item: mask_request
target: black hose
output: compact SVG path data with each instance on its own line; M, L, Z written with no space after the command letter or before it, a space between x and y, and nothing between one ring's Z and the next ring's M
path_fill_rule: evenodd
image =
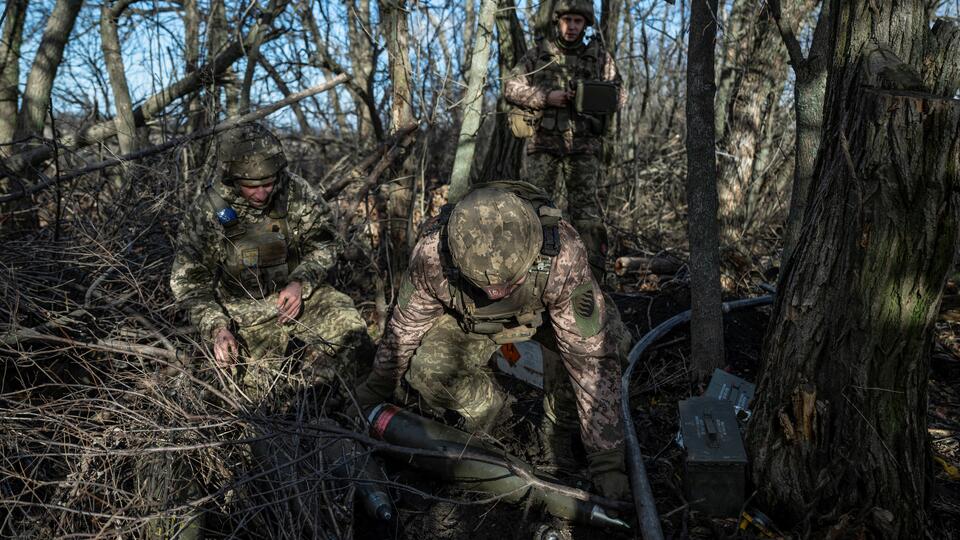
M623 417L627 463L634 499L635 507L644 540L663 540L663 535L658 514L642 456L634 422L630 413L629 390L633 372L639 358L650 345L678 325L690 321L691 311L687 310L658 325L640 339L631 350L628 356L628 365L622 377L621 413ZM722 303L722 312L727 313L735 310L769 304L773 302L773 294L759 297Z

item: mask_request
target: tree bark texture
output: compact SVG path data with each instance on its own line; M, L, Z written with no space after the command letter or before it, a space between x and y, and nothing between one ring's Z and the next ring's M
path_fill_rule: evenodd
M385 37L390 78L390 132L393 133L414 122L411 79L412 69L410 57L407 0L379 0L382 30ZM393 174L386 177L389 182L382 184L378 194L378 209L386 219L386 228L390 241L384 245L389 251L389 267L396 272L390 279L398 280L408 261L408 251L414 239L407 234L410 207L413 201L412 193L413 175L405 170L406 159L401 158L394 165Z
M787 55L774 22L767 13L767 8L750 0L735 0L724 29L725 42L723 58L719 76L716 114L720 153L718 184L723 235L729 242L778 216L780 195L789 190L788 175L780 174L785 163L784 153L779 150L783 121L789 118L789 111L784 105L782 97L788 77ZM814 0L799 0L787 4L787 14L794 20L805 21L818 2Z
M602 0L599 25L596 29L597 33L601 36L606 49L616 59L619 44L617 40L619 26L624 8L624 4L623 0Z
M781 263L781 268L791 256L800 233L803 215L806 211L813 181L815 163L821 140L829 52L830 28L830 2L824 2L820 12L809 52L804 57L792 29L793 25L782 17L779 0L771 0L770 6L788 52L795 73L794 90L794 108L796 123L794 154L795 161L793 186L785 230Z
M483 95L487 72L487 66L493 41L494 19L498 0L481 0L477 31L472 53L470 68L467 75L467 89L463 100L464 112L451 177L447 201L455 202L465 195L469 187L470 172L473 162L482 113Z
M507 121L509 107L502 95L497 99L497 113L494 120L495 124L482 166L472 178L479 182L499 179L515 179L520 177L525 141L514 137ZM501 82L505 78L527 51L527 47L522 26L518 17L515 0L499 0L496 16L498 51L498 69Z
M960 84L957 65L960 49L956 24L938 24L931 32L923 5L916 3L879 3L868 0L833 0L830 9L834 19L823 140L817 160L815 183L794 254L785 269L764 347L764 366L748 439L757 498L781 524L816 532L843 522L850 537L923 538L930 458L926 440L927 382L933 328L948 271L952 268L958 232L956 191L960 169L960 102L953 98Z
M36 135L41 135L55 77L62 59L64 48L75 24L83 0L58 0L48 19L28 77L18 118L16 138L20 139Z
M133 112L132 100L129 91L121 51L121 47L118 32L118 20L123 11L137 0L120 0L116 2L104 2L101 7L100 27L101 45L116 109L115 126L121 154L131 153L137 149L137 130Z
M717 11L717 0L692 0L691 7L689 45L688 50L686 119L687 123L687 168L688 236L690 245L691 299L691 330L692 362L698 378L705 378L717 367L724 366L724 357L720 285L718 232L714 113L715 79L714 57L717 23L714 15Z
M533 20L534 32L534 39L552 39L556 37L555 26L553 16L554 8L558 0L541 0L543 1L530 3L529 6L537 6Z
M196 0L184 0L182 17L184 28L184 51L185 73L193 72L199 67L200 57L200 11ZM202 128L203 122L203 113L200 98L200 90L190 94L185 108L188 114L187 123L187 130L191 132Z
M413 121L411 76L412 68L409 53L409 37L406 0L379 0L381 20L385 35L391 86L390 128L392 133Z
M22 34L28 4L28 0L11 0L6 3L2 33L0 40L0 145L8 144L13 141L16 128L16 120L18 111L19 91L19 65ZM7 155L7 149L0 148L0 155Z

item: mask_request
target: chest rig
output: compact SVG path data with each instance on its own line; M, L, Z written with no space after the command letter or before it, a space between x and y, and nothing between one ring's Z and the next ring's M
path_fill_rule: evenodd
M568 50L564 49L553 43L544 41L537 44L538 52L533 71L532 77L537 86L544 88L559 89L575 89L577 80L599 80L602 76L601 60L604 56L598 41L592 39L588 44ZM545 107L539 128L545 132L560 133L571 131L575 134L592 134L593 130L589 120L574 111L572 107Z
M285 188L276 194L269 212L263 218L247 222L241 221L232 207L209 185L205 191L209 202L223 229L223 257L220 263L219 282L230 295L241 297L263 298L285 287L290 272L299 265L299 254L292 241L287 222L287 193Z
M464 278L452 262L447 235L447 221L454 205L446 205L439 216L440 246L443 269L447 281L453 309L456 313L460 326L465 332L487 335L497 344L521 342L531 339L543 322L544 305L543 296L550 274L553 260L560 252L559 223L561 213L546 196L527 183L507 181L495 181L474 186L475 188L488 187L509 190L533 206L540 220L543 233L543 242L539 255L527 272L525 281L510 296L497 300L489 300L483 291Z

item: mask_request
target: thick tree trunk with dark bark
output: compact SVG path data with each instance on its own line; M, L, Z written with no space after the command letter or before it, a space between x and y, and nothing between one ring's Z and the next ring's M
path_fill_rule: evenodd
M926 439L927 381L933 327L947 274L954 259L958 227L956 194L960 153L960 102L953 98L959 85L957 25L938 25L932 36L922 4L834 0L831 5L834 22L825 114L825 140L816 163L815 186L794 255L785 268L764 351L765 362L748 440L758 501L782 524L819 532L840 522L850 537L923 538L929 457Z
M691 7L687 85L686 119L687 123L687 174L688 234L691 256L691 338L693 365L698 378L705 378L714 368L724 366L724 354L721 305L717 211L718 206L714 119L715 75L714 59L717 23L714 15L717 11L717 0L692 0Z

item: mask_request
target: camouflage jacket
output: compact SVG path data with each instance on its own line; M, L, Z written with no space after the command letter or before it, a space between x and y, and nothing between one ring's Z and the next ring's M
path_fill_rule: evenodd
M561 357L570 376L577 399L583 437L588 453L619 448L623 438L620 416L620 385L621 371L617 350L618 337L609 332L604 297L593 280L584 247L572 226L561 220L559 228L561 251L552 261L551 270L542 298L549 315ZM405 372L424 335L445 312L458 315L445 274L442 261L440 230L435 230L425 235L415 246L406 277L412 287L394 309L374 361L374 367L367 384L383 394L395 387ZM582 331L575 312L575 294L585 289L593 295L594 307L600 314L597 327L592 330Z
M223 286L221 279L226 256L224 227L219 223L206 193L202 191L185 212L180 227L175 258L172 266L170 284L179 307L185 310L204 338L211 339L215 330L229 325L231 320L245 326L260 323L276 316L276 293L264 299L244 298L232 293ZM325 280L327 271L335 263L335 248L328 225L329 215L327 205L316 190L300 177L287 173L287 207L286 222L289 233L288 248L299 252L299 264L288 274L287 281L300 281L303 286L303 297L308 298ZM257 209L250 206L235 188L216 182L213 188L236 212L241 223L257 223L269 219L268 214L277 197L265 209Z
M528 141L527 153L545 152L555 154L598 153L602 143L602 136L587 129L582 121L568 107L560 108L547 105L547 96L551 91L570 89L571 80L586 79L614 82L619 86L618 107L622 108L626 100L626 92L613 58L596 40L565 51L552 40L542 39L526 53L510 73L504 84L504 98L516 106L543 112L536 134Z

